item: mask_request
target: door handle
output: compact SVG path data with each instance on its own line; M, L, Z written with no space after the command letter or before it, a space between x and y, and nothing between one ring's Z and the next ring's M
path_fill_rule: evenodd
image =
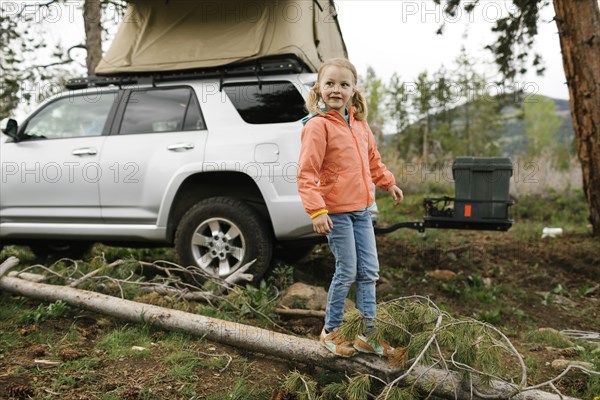
M181 151L194 149L195 147L194 143L176 143L178 144L173 144L168 146L167 149L171 151Z
M72 151L72 154L78 156L92 155L96 155L97 154L97 150L94 148L89 147L87 148L82 148L76 149Z

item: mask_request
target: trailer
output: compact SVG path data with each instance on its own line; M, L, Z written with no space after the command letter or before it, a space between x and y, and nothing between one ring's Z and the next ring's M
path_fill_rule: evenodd
M452 172L455 184L455 197L447 196L423 199L424 215L423 221L401 222L388 227L375 227L375 234L387 234L402 228L413 229L423 233L427 228L496 231L507 231L513 224L509 208L516 203L509 197L510 181L512 174L512 162L510 158L498 157L458 157L453 161Z

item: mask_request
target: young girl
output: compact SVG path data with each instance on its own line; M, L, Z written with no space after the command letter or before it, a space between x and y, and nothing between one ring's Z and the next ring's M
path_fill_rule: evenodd
M311 90L306 105L311 114L303 120L302 145L299 162L298 188L303 204L313 223L315 233L327 235L330 248L336 259L335 272L328 292L325 325L320 338L322 345L338 356L350 357L358 351L387 355L394 350L386 344L370 342L368 332L372 327L376 312L376 296L375 289L379 269L374 232L369 209L374 205L374 184L391 193L397 206L403 199L403 193L396 184L394 177L382 162L372 133L366 121L367 107L365 99L356 87L357 75L355 67L346 59L336 58L325 62L318 71L317 81ZM343 341L338 335L338 329L343 322L344 304L350 287L356 281L356 304L366 321L367 330L364 335L359 335L353 343Z

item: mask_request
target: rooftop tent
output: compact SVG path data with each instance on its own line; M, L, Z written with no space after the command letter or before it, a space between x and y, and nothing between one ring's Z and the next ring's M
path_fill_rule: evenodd
M175 71L214 67L278 55L295 55L312 71L316 71L324 60L333 57L347 57L347 52L339 26L333 0L216 0L200 1L178 0L130 0L128 9L113 42L96 69L97 75L162 71Z

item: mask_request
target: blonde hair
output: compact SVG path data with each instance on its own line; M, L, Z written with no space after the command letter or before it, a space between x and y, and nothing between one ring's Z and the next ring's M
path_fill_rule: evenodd
M353 64L348 60L344 58L334 58L328 60L322 64L318 71L317 80L309 92L308 98L306 102L306 107L309 113L322 113L319 104L322 99L319 90L319 82L325 69L330 66L335 66L348 69L352 73L354 80L354 85L353 94L351 100L351 104L354 108L354 118L357 120L362 120L366 119L368 113L366 100L361 92L356 87L358 79L357 71Z

